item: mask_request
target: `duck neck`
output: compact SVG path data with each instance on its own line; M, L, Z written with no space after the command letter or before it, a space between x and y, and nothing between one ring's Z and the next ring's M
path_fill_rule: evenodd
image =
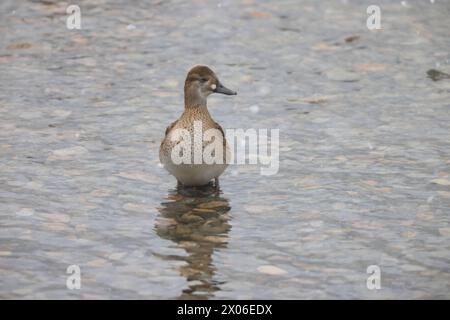
M185 108L207 108L207 98L200 94L198 88L190 87L185 87L184 93L185 103Z

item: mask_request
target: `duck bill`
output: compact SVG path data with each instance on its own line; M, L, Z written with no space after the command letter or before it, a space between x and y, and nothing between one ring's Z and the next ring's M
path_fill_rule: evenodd
M227 95L237 95L237 92L234 91L229 89L224 86L219 82L218 81L216 88L212 92L219 93Z

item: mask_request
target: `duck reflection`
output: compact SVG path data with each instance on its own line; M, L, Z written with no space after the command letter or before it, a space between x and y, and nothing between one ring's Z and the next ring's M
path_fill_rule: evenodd
M227 247L228 233L231 228L228 213L230 209L229 200L220 196L220 191L211 186L199 188L180 188L171 192L168 196L169 201L161 203L161 207L157 209L160 213L157 218L155 224L156 233L162 238L170 240L186 251L186 256L161 255L163 259L185 261L186 265L179 268L180 274L188 280L188 287L181 292L180 299L207 299L214 296L214 292L218 291L221 283L213 279L216 269L212 260L212 255L216 249Z

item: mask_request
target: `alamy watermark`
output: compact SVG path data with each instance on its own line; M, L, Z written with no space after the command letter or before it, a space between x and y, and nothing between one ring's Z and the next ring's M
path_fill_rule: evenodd
M366 272L371 275L367 278L366 285L368 290L377 290L381 289L381 270L379 266L377 265L370 265L369 267L368 265Z
M81 270L79 266L77 265L71 265L67 267L66 273L71 275L67 276L66 283L66 287L71 290L77 290L81 289Z
M227 142L227 147L225 147L224 136L220 130L213 128L208 129L203 132L202 125L202 121L194 121L193 128L193 133L186 129L180 128L173 130L170 138L174 145L171 151L171 159L173 163L177 165L186 164L235 164L240 165L247 164L256 165L261 165L260 171L262 175L273 175L277 173L279 169L279 129L249 129L245 130L241 129L227 129L225 135Z
M66 25L67 29L71 30L74 29L81 29L81 10L79 6L77 5L71 5L67 7L66 12L69 15L66 20Z
M369 15L366 21L366 25L369 30L377 30L381 29L381 10L379 6L375 5L371 5L367 7L367 14Z

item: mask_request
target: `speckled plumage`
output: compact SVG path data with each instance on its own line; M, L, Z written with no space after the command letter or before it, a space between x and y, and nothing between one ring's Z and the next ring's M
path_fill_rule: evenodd
M213 179L217 179L223 173L227 166L225 159L226 155L229 151L224 134L223 130L219 124L213 120L208 110L206 101L209 94L217 92L231 95L236 93L224 87L217 78L213 71L205 66L195 66L189 72L186 79L184 91L185 97L185 109L179 119L174 122L166 129L165 136L161 144L159 153L160 161L169 172L176 177L178 182L186 186L199 186L207 184ZM209 129L216 129L223 139L223 153L224 159L223 164L208 164L204 163L196 164L175 164L172 160L171 156L172 150L179 140L173 140L173 135L176 129L185 129L189 131L192 141L197 138L201 139L203 137L194 137L194 121L201 121L202 133ZM210 142L203 141L202 149ZM190 159L194 159L193 150Z

